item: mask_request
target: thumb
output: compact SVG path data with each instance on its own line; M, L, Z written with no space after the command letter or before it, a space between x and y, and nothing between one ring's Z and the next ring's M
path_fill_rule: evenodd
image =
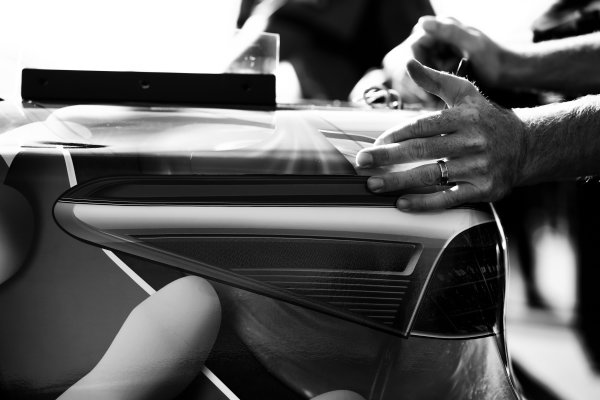
M415 83L426 91L440 98L450 107L460 103L463 98L469 95L473 95L478 93L476 87L466 79L450 74L432 69L423 65L414 59L410 59L406 66L408 73Z

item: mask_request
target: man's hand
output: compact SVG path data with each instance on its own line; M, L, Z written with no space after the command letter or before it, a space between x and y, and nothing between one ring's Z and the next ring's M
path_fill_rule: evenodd
M445 159L448 170L449 181L455 186L439 186L439 191L433 193L404 195L397 200L397 207L404 210L428 210L446 208L469 202L494 201L506 195L521 179L520 173L526 157L527 147L525 124L510 110L503 109L487 101L472 83L465 79L425 67L412 59L407 65L407 69L414 82L428 92L439 97L448 105L449 109L427 114L397 126L383 133L377 140L374 147L361 151L357 156L358 167L369 168L389 165L432 160L432 162L403 172L394 172L372 177L368 180L368 188L376 193L425 187L439 184L441 176L440 166L433 160Z
M392 88L398 91L406 102L419 102L430 105L431 101L423 90L414 84L407 75L405 66L408 61L413 58L425 65L441 71L450 72L454 70L463 56L469 59L477 79L483 84L493 87L499 85L503 68L503 60L508 57L509 52L500 46L480 31L474 28L465 26L455 19L427 16L421 18L415 26L411 35L402 43L388 53L383 60L383 70L386 76L390 78Z

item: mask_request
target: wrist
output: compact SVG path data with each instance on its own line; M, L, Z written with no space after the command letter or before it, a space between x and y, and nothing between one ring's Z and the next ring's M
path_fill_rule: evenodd
M524 126L522 133L523 142L521 146L525 151L522 164L519 169L516 185L522 185L557 179L570 178L597 173L600 169L598 158L600 151L600 141L597 136L600 126L600 96L588 96L570 102L550 104L532 108L517 109L513 110Z
M520 146L518 147L520 152L515 179L514 186L521 186L536 182L535 162L531 159L530 155L535 154L535 135L534 133L537 119L535 115L535 109L523 108L525 109L514 109L513 111L519 121L519 138Z
M503 88L519 89L528 87L527 83L532 77L532 71L525 52L506 49L501 47L498 54L499 66L496 87Z

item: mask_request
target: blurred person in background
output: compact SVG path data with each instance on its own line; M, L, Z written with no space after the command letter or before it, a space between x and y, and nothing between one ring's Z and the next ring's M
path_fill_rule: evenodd
M346 100L355 84L367 71L379 67L381 60L387 53L410 35L412 28L421 16L433 14L433 10L428 0L407 0L403 1L387 0L370 1L366 0L289 0L271 19L267 31L280 34L280 60L292 66L298 79L303 99L322 100ZM239 25L245 20L256 1L244 0Z

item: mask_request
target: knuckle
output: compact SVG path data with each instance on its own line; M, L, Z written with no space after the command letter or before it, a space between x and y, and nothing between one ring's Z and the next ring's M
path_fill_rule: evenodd
M419 118L419 119L414 120L411 126L410 132L412 137L419 137L423 135L424 133L425 126L424 125L423 119Z
M490 200L492 196L492 194L495 188L494 180L492 179L484 179L484 180L480 186L480 189L482 194L486 199Z
M479 134L471 141L471 145L474 150L484 152L488 150L490 145L489 140L488 138L480 134Z
M476 124L480 122L481 122L481 112L479 108L473 108L470 115L472 124L473 123Z
M439 120L440 124L446 124L452 126L458 126L462 125L463 118L462 115L462 107L453 107L442 111L440 115L440 119Z
M380 148L376 150L371 153L373 157L375 165L376 164L384 164L388 163L390 158L389 151L387 147L380 147Z
M427 148L424 140L413 140L408 148L408 152L411 159L417 160L421 160L425 158L427 153Z
M400 188L401 184L400 177L396 174L391 174L384 177L385 186L386 190L396 190Z
M488 176L491 171L491 163L489 159L485 158L481 158L476 164L476 168L475 166L476 171L479 175Z
M480 149L486 151L490 148L491 143L489 138L483 135L480 135L479 137L479 141Z
M422 176L422 181L421 183L425 186L429 186L438 184L441 176L439 170L436 168L425 168L424 173Z
M469 123L474 125L478 124L481 120L481 113L479 109L475 106L471 105L468 107L466 107L461 110L461 116L463 120Z

